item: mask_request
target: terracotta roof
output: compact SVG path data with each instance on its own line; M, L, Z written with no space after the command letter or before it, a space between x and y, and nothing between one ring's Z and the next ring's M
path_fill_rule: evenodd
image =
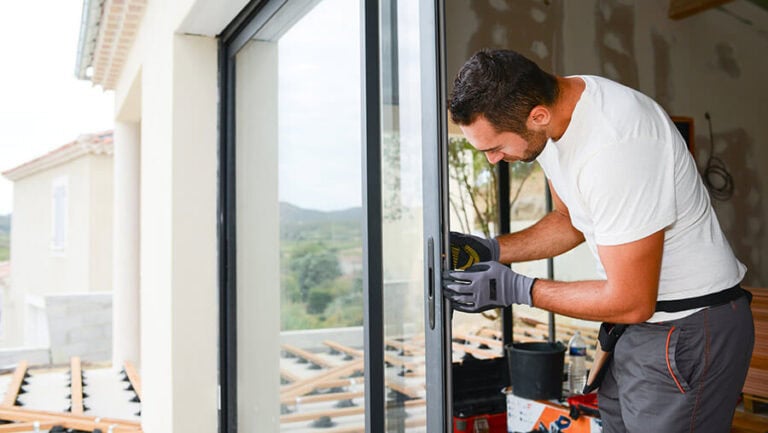
M81 135L75 140L53 150L41 156L31 160L11 169L2 172L3 176L12 181L15 181L30 175L49 168L69 161L85 154L101 154L112 155L113 149L113 130L98 133Z

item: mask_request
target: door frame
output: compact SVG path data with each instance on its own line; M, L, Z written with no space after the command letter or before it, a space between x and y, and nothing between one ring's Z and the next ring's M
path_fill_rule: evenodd
M424 254L430 253L427 239L432 239L432 257L425 257L425 325L427 376L427 432L434 433L452 431L450 403L450 307L442 300L442 269L447 269L444 239L448 236L447 163L447 114L445 88L444 0L421 0L420 5L420 39L422 47L422 95L423 187L428 193L424 193ZM219 433L237 433L237 304L235 134L235 58L241 48L283 8L297 5L284 0L254 0L249 3L219 35L219 173L217 222L219 262ZM381 91L380 32L381 14L377 0L361 0L361 82L363 121L361 135L362 143L363 209L364 310L365 422L366 433L381 433L385 431L384 335L382 235L381 152ZM434 309L434 326L430 326L428 307ZM304 7L318 0L301 1Z

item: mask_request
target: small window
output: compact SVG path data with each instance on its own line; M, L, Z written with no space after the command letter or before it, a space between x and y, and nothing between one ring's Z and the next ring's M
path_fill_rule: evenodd
M68 216L68 177L60 177L54 179L52 183L52 219L51 242L51 249L60 251L65 249L67 240Z

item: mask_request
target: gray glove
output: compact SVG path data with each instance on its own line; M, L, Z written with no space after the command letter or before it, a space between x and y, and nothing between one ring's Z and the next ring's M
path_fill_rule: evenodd
M494 308L504 307L514 304L523 304L532 306L531 290L535 279L518 274L508 267L497 262L484 262L473 265L464 271L448 272L449 276L444 283L444 295L453 302L453 308L461 312L475 313Z
M500 254L500 249L498 241L493 238L488 239L456 232L450 232L450 245L452 264L452 269L457 269L464 270L479 262L498 261Z

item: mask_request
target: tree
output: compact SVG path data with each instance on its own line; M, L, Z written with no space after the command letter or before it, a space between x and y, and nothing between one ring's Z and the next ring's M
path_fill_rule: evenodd
M498 223L499 218L497 192L498 184L498 173L494 166L490 164L483 153L476 151L464 137L449 137L448 154L449 176L459 187L460 191L449 195L449 203L459 217L460 230L466 233L479 229L487 238L497 233L491 233L492 225ZM526 182L537 167L535 164L516 162L509 165L510 175L510 209L515 205ZM474 218L474 227L470 221L470 211Z
M328 249L321 243L313 243L311 244L305 244L297 248L293 253L291 257L289 267L292 272L294 272L302 302L308 302L310 290L335 279L341 275L340 265L335 252Z

